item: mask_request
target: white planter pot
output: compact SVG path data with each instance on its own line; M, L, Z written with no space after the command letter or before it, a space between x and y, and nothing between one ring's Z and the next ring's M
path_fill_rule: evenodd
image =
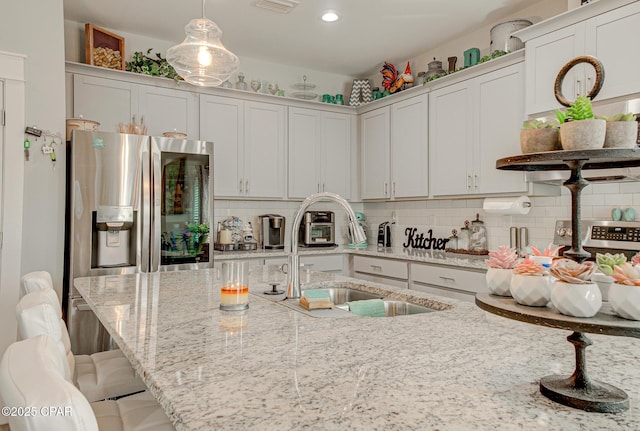
M621 317L631 320L640 320L640 286L631 286L617 283L613 283L609 290L609 302L614 312Z
M608 293L610 288L614 281L613 277L600 273L594 273L590 279L597 284L600 290L603 301L608 301Z
M546 276L531 276L516 274L512 275L510 290L512 297L520 304L530 306L546 306L550 299L550 277Z
M563 282L558 280L553 283L551 290L551 300L555 308L562 314L575 317L594 317L602 306L602 299L600 290L596 283L576 284Z
M606 132L604 144L604 148L632 148L636 147L638 135L638 123L635 121L614 121L606 123Z
M560 135L561 145L564 150L599 149L603 148L606 131L606 121L601 119L592 119L588 120L574 121L561 124L560 129Z
M512 269L492 268L488 268L486 275L486 281L488 289L491 294L502 296L511 296L510 289L512 274Z

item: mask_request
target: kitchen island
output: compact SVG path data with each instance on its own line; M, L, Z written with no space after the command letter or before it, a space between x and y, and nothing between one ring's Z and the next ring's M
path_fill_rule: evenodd
M179 430L402 430L640 430L640 339L593 335L594 345L588 349L590 373L626 391L630 398L630 410L615 414L590 413L553 403L539 393L539 376L572 373L574 366L571 346L563 340L570 332L541 327L493 316L468 303L326 273L311 273L313 286L321 287L339 281L364 290L380 291L438 309L430 313L380 318L354 317L337 319L312 317L265 298L261 291L271 288L261 282L261 268L253 268L250 290L250 308L243 315L219 311L220 285L215 270L184 271L75 279L75 284Z

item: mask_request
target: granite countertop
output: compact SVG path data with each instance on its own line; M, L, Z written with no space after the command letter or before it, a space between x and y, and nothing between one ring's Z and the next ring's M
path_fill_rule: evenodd
M485 260L488 256L471 255L429 250L410 249L399 247L393 247L387 248L370 245L365 248L351 248L347 246L340 245L333 247L315 247L299 248L299 256L312 255L347 254L377 257L443 265L473 269L486 270ZM249 251L214 251L214 260L247 259L285 257L289 254L284 250L260 250Z
M75 284L180 431L239 430L404 430L565 430L640 430L640 343L639 339L589 334L594 343L587 351L588 369L592 377L622 388L630 397L630 410L616 414L590 413L556 404L539 393L539 378L552 374L571 375L575 362L573 346L565 340L570 332L513 321L484 312L472 304L326 273L311 273L311 284L322 287L337 282L370 291L382 290L441 310L432 313L380 318L354 317L337 319L312 317L266 298L261 292L271 287L261 282L263 267L252 269L249 309L244 314L219 311L219 283L216 270L182 271L75 279Z

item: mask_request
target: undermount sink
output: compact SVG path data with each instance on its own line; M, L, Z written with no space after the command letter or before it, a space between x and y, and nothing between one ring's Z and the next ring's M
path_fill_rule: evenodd
M325 288L313 289L327 292L335 307L349 312L349 307L347 302L374 299L383 299L385 310L385 317L390 317L426 313L436 311L430 308L410 303L406 301L388 298L384 298L380 295L349 288L341 287L336 287L332 288Z
M314 290L323 291L328 293L332 302L337 306L344 304L351 301L366 300L371 299L382 299L382 295L377 295L372 293L344 287L334 287L330 288L312 289ZM302 290L303 294L306 289L305 289Z

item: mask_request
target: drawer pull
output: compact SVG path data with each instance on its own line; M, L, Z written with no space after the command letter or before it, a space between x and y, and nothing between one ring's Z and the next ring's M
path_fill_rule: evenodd
M372 265L374 264L370 265L373 270L382 271L382 266L378 265Z
M449 281L455 284L455 279L450 277L439 276L441 277L438 277L445 281Z

